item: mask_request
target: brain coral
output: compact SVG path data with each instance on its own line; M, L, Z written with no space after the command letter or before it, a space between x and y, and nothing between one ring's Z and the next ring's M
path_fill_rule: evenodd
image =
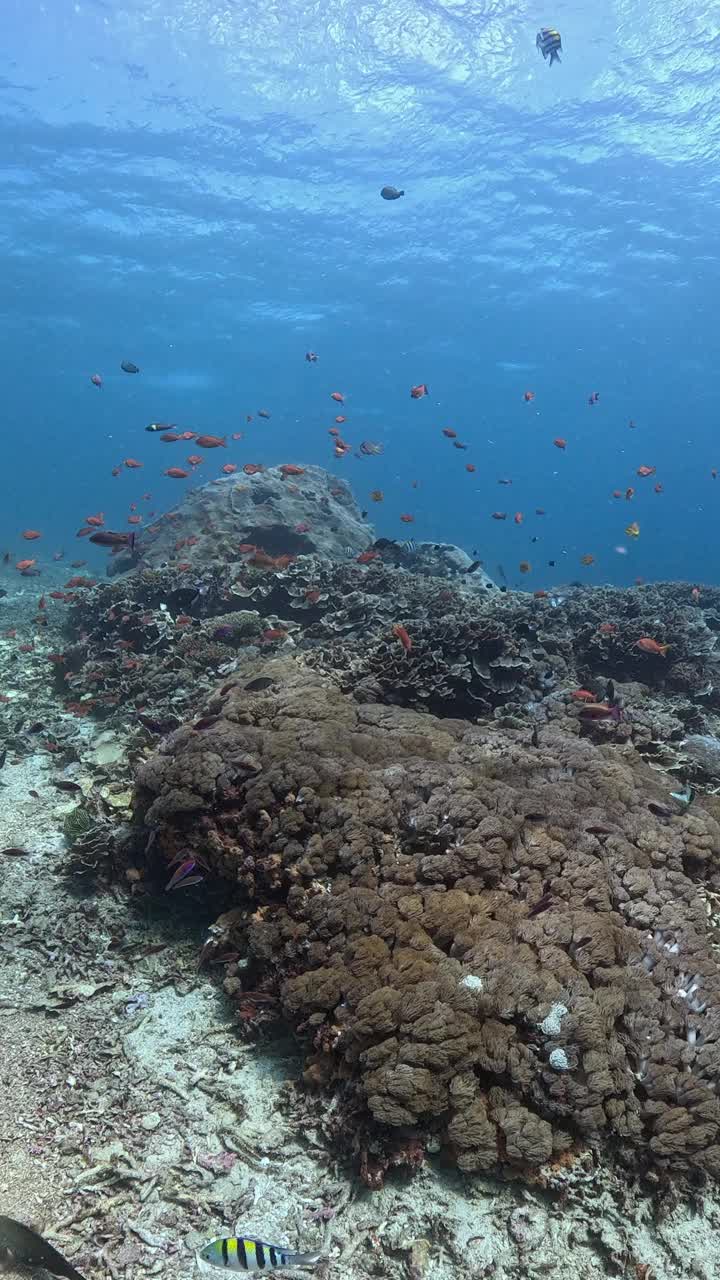
M356 1129L358 1101L380 1147L407 1133L445 1144L462 1170L534 1169L581 1141L599 1143L626 1166L720 1173L720 976L697 880L717 881L720 864L720 827L702 808L666 817L668 782L643 764L631 747L612 748L548 727L535 747L528 732L476 726L396 707L358 704L320 674L286 657L256 663L214 697L201 720L174 731L138 770L137 804L155 852L168 859L191 849L229 889L224 938L250 958L241 983L275 994L308 1047L307 1079L344 1079L355 1106L347 1131Z

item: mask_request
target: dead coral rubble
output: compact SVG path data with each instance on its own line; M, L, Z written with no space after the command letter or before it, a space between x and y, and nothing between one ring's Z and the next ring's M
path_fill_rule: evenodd
M720 826L700 807L669 816L666 780L648 769L630 748L610 748L548 726L534 747L527 732L476 726L395 707L356 703L327 678L284 656L251 664L208 703L201 718L172 732L138 771L136 801L142 841L167 862L191 854L228 886L230 909L208 938L207 954L247 956L247 968L228 968L228 991L273 994L308 1046L306 1078L313 1083L349 1081L346 1139L360 1146L356 1109L361 1103L376 1155L362 1158L373 1186L404 1143L447 1147L462 1170L512 1170L526 1175L579 1144L597 1143L629 1169L720 1174L720 980L708 918L694 881L720 884Z

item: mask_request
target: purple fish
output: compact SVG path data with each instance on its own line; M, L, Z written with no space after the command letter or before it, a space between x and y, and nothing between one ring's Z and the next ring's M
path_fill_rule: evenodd
M201 875L192 876L191 873L196 868L197 864L195 860L191 858L183 861L178 867L165 887L166 892L178 887L187 887L199 883L205 878Z

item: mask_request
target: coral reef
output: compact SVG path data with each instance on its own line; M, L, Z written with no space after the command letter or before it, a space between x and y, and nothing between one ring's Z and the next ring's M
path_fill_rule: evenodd
M377 1185L385 1166L443 1143L463 1170L512 1170L526 1175L584 1143L598 1143L631 1171L720 1174L720 1104L717 1087L720 1034L720 975L699 882L720 886L720 826L699 806L677 813L667 807L668 781L645 765L628 744L609 746L552 723L532 742L527 730L469 723L392 706L360 703L292 655L250 661L207 703L199 719L170 733L138 770L136 802L142 840L164 864L191 853L215 880L227 882L230 909L211 931L205 953L246 957L227 968L226 989L241 1002L244 992L274 996L307 1045L306 1080L318 1084L344 1079L349 1101L344 1141L355 1141L369 1184Z

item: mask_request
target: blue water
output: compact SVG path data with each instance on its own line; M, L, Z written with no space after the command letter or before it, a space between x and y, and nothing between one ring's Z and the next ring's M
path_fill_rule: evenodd
M718 348L720 144L720 17L708 0L555 0L550 6L537 0L270 0L5 0L0 54L3 433L0 544L45 566L59 547L102 568L106 556L73 537L87 514L103 510L109 527L125 529L129 504L147 490L158 512L178 501L184 486L216 476L223 461L321 463L348 479L382 535L455 540L516 580L519 560L532 561L527 589L577 577L590 582L667 578L720 582L714 467L720 467ZM162 477L165 466L180 465L194 446L162 444L142 428L156 419L207 432L246 431L244 441L211 453L189 482ZM345 439L383 441L382 458L332 458L333 389L347 394ZM563 62L549 68L534 46L542 24L562 30ZM405 197L389 204L378 196L385 182L406 189ZM127 455L144 461L143 471L110 472ZM29 551L19 533L28 526L44 533ZM469 449L462 453L441 435L452 426ZM631 503L609 496L630 484L638 491ZM413 402L408 389L422 381L432 394ZM270 422L244 420L262 406L272 411ZM119 371L123 358L142 367L136 378ZM658 467L650 480L634 476L640 463ZM631 519L641 524L637 542L623 533ZM386 492L382 507L367 501L373 487Z

